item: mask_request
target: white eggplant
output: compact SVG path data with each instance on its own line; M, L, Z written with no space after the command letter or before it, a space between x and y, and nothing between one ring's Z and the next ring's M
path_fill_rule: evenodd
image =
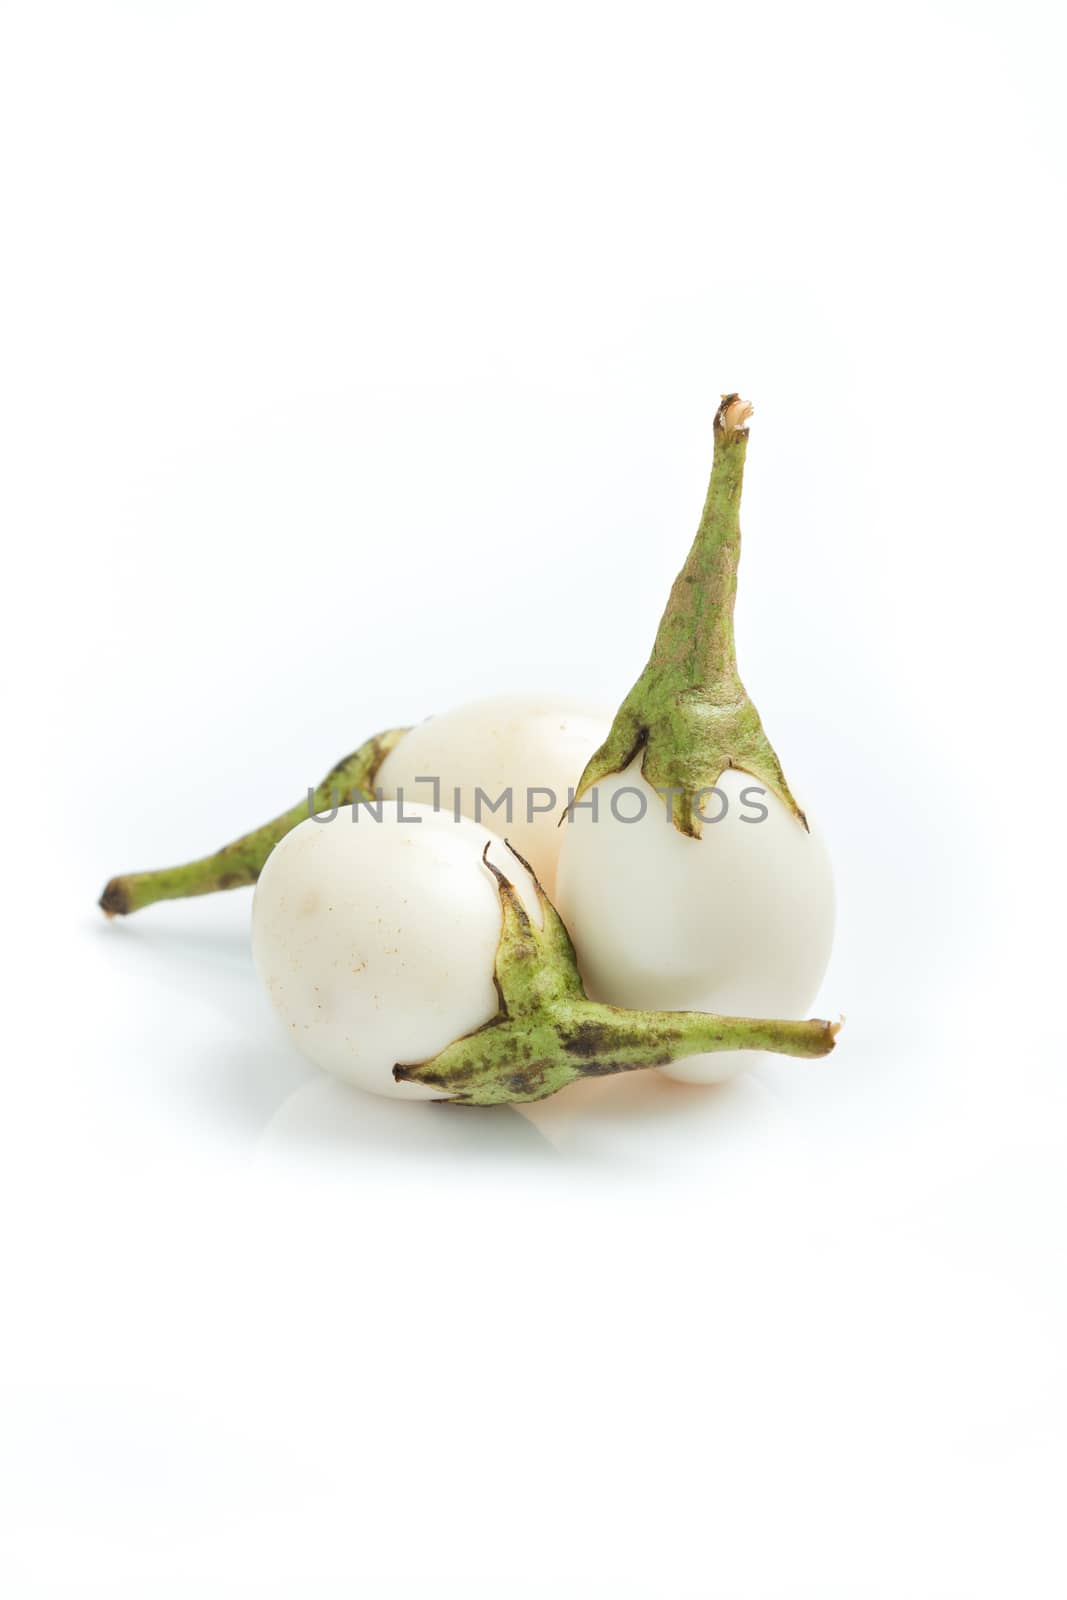
M401 791L406 798L468 817L509 840L528 861L550 898L554 896L557 860L563 837L557 825L571 786L608 733L611 715L579 702L550 697L508 695L480 700L432 717L412 729L383 760L375 781L386 798L395 799Z
M751 408L734 395L725 397L715 420L714 464L703 516L686 564L675 581L649 663L622 705L607 739L581 776L578 802L566 822L557 878L557 903L576 943L590 994L617 1005L700 1009L797 1018L807 1011L822 981L832 945L834 915L833 879L826 848L795 800L737 671L732 623L740 545L739 506ZM687 1081L716 1082L752 1062L746 1055L717 1053L672 1063L663 1070Z
M819 1021L756 1021L674 1011L629 1011L596 1004L585 996L568 932L525 864L485 829L428 808L384 801L340 810L331 820L306 819L277 845L260 875L253 906L253 956L274 1008L296 1048L319 1066L366 1091L407 1098L445 1098L478 1105L539 1099L583 1078L636 1070L699 1052L739 1049L771 1049L798 1056L821 1056L832 1048L837 1026Z

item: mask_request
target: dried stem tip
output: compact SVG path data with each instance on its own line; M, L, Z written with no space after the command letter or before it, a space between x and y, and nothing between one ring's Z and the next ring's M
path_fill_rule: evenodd
M753 414L754 408L751 403L743 400L736 394L726 394L721 397L721 403L716 420L719 428L729 436L740 431Z

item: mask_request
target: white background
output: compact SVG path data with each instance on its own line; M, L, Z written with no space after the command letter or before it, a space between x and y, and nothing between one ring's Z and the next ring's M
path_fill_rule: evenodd
M10 1596L576 1596L799 1600L1064 1594L1065 1373L1062 710L1064 251L1063 39L1052 4L470 5L46 4L0 6L5 750L4 1093L0 1123L0 1584ZM594 1085L524 1114L396 1105L342 1092L288 1052L249 967L247 891L104 923L93 902L110 873L197 855L290 803L368 733L508 686L618 699L638 670L703 501L717 395L735 387L754 400L738 630L742 670L798 793L831 840L841 898L838 944L819 1009L849 1017L838 1051L824 1064L770 1060L720 1092L644 1079Z

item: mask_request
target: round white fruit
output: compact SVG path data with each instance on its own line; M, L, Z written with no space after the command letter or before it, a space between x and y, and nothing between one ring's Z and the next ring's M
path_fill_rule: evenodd
M421 1062L490 1020L499 1008L493 973L502 920L497 884L481 858L488 840L491 858L514 884L535 921L541 916L529 877L502 843L485 828L405 801L402 822L397 804L382 801L380 822L368 806L341 808L330 821L307 819L280 841L268 859L258 881L253 905L252 946L255 966L279 1018L298 1049L319 1067L365 1090L406 1099L441 1098L438 1090L394 1080L393 1065Z
M383 762L375 780L385 797L395 799L402 790L405 803L437 804L451 816L456 805L455 791L459 791L458 812L510 841L533 868L550 899L554 893L557 859L562 837L559 818L585 766L608 732L611 716L584 704L566 699L511 695L481 700L432 717L412 729Z
M644 782L639 761L597 785L597 818L584 806L562 828L556 903L574 940L590 997L628 1008L704 1010L726 1015L795 1019L807 1015L820 986L831 951L834 921L834 892L829 858L818 832L809 832L777 799L746 774L728 769L702 807L706 820L700 840L681 834L667 819L666 799ZM750 1052L726 1052L687 1058L662 1069L671 1076L689 1082L716 1082L754 1063Z

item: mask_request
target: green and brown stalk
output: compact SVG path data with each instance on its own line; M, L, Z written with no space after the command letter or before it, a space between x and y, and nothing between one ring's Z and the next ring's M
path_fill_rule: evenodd
M531 876L542 913L540 928L530 917L512 883L488 858L488 843L483 858L496 879L503 913L494 974L499 1000L499 1011L488 1023L422 1063L395 1065L395 1079L439 1088L444 1099L463 1104L485 1105L539 1100L583 1078L606 1076L653 1067L691 1055L722 1050L758 1050L811 1058L830 1053L841 1024L817 1020L795 1021L724 1017L701 1012L629 1011L588 1000L569 933L526 862L512 850Z
M373 797L377 773L385 758L409 730L405 728L391 730L368 739L356 751L336 764L313 792L281 815L205 857L175 867L128 874L110 879L98 903L107 916L126 915L162 900L195 896L254 884L275 844L307 817Z
M734 767L756 778L788 807L806 828L806 819L790 790L777 757L738 674L734 638L734 613L740 545L739 509L752 405L731 394L724 396L715 417L713 466L702 517L686 563L675 581L646 667L618 710L610 732L583 772L576 799L607 776L624 771L640 754L642 775L649 785L672 798L672 819L680 832L700 838L702 806L725 770Z

